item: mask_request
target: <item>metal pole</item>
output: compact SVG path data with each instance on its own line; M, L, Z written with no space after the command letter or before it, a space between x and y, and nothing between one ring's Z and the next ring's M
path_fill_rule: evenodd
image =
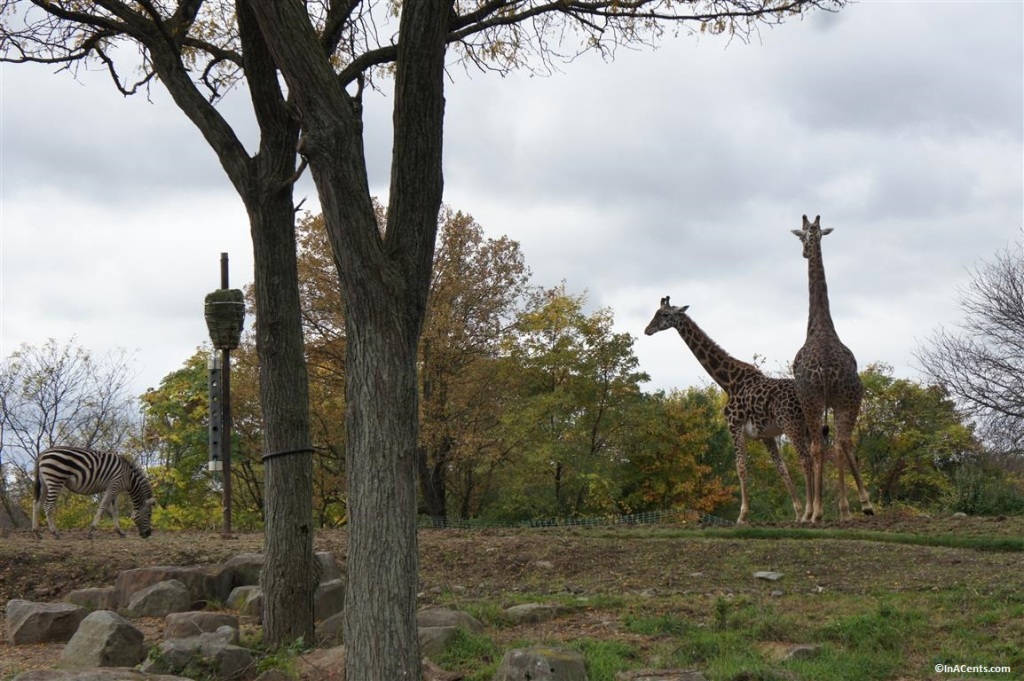
M223 536L230 536L232 529L231 517L232 499L231 472L231 437L232 421L230 391L230 350L222 348L222 414L223 422L221 446L221 456L223 471ZM220 259L221 279L221 289L229 289L228 262L228 253L222 251Z

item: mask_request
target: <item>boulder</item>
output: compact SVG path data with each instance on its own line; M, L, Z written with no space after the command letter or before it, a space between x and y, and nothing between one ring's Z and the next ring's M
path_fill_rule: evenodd
M534 647L525 649L513 649L506 652L493 677L493 681L587 681L584 659L580 653L571 649L548 647Z
M328 645L341 645L343 641L344 610L328 617L321 622L316 623L315 634L317 643L321 646Z
M517 624L532 623L536 623L548 620L553 619L567 612L568 609L560 605L554 604L527 603L506 608L505 613L511 621Z
M320 569L319 580L322 583L342 578L342 572L334 552L316 552L315 556Z
M417 611L417 626L422 627L441 627L450 626L463 628L473 633L481 633L485 630L483 624L466 612L440 608L425 608Z
M421 655L428 658L432 658L443 652L458 634L458 628L453 626L443 626L439 627L418 627L418 638L420 647Z
M90 587L71 591L64 598L65 601L85 608L89 610L110 610L114 608L114 587Z
M314 595L314 621L320 621L340 612L344 609L346 586L344 581L340 579L329 580L319 585Z
M212 601L224 602L230 593L232 586L233 573L222 565L205 567L199 566L182 567L176 566L163 566L132 569L120 572L115 581L113 607L120 608L130 603L132 595L138 591L163 581L176 580L187 586L191 601Z
M60 657L62 666L74 668L91 667L133 667L145 659L146 651L143 633L118 614L110 611L102 610L93 612L83 619L75 633L64 648Z
M615 681L707 681L707 679L701 672L694 670L670 669L661 670L651 669L618 672L615 676Z
M130 617L164 617L170 613L190 611L192 601L188 587L177 579L170 579L149 586L133 593L127 606L123 611Z
M71 639L82 620L88 615L88 611L80 606L69 603L38 603L17 599L7 602L4 621L8 643L15 645L58 642L65 642Z
M343 645L338 647L317 649L299 656L296 660L295 667L301 681L344 681L345 659L345 650Z
M264 562L264 553L243 553L235 556L226 561L222 566L231 576L231 583L232 589L239 586L259 585L261 572Z
M193 637L206 632L216 632L220 626L228 626L238 630L239 625L238 618L232 614L215 612L199 611L169 613L165 619L165 627L164 637L169 639Z
M262 592L259 586L247 585L234 588L227 600L227 607L238 612L242 615L256 617L258 621L262 615Z
M38 670L26 672L14 677L13 681L192 681L184 677L168 675L145 674L141 672L125 668L93 668L95 669L72 670Z
M155 655L151 654L141 667L141 671L148 673L172 673L195 677L200 673L206 678L211 675L223 679L230 679L239 677L246 673L254 663L253 653L248 649L223 641L227 632L218 632L182 639L169 639L160 644Z

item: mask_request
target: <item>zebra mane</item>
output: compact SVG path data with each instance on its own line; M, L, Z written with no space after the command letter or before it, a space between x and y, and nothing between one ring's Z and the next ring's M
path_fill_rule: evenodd
M143 467L136 461L122 454L117 454L130 468L132 475L132 489L141 488L145 493L140 502L153 497L152 488L147 475ZM134 502L134 493L132 496Z

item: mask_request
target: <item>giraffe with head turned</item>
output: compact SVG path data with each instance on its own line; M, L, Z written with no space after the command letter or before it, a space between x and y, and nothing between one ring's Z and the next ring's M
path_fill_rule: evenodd
M688 306L677 307L670 304L670 299L666 295L645 331L646 336L674 327L701 365L726 394L728 399L724 411L734 448L741 495L741 506L737 524L745 524L749 509L747 491L746 442L748 438L760 439L766 446L774 464L789 492L797 520L801 519L802 506L787 468L779 452L775 437L785 434L795 446L805 469L805 484L810 482L810 461L807 448L809 440L806 430L808 421L804 418L794 380L769 378L755 366L732 357L704 332L686 313ZM810 504L810 488L806 487L806 502Z
M852 449L852 433L859 414L863 393L855 356L840 340L831 317L821 246L822 237L833 232L832 228L821 229L819 215L811 223L805 214L801 230L791 230L803 243L803 256L808 262L809 298L809 314L806 340L794 359L793 368L796 387L807 423L813 472L812 492L813 498L808 504L804 519L815 523L822 519L822 497L825 444L821 427L827 409L833 409L836 434L839 512L841 521L851 519L844 476L844 463L848 463L857 486L862 512L872 516L874 512L862 480Z

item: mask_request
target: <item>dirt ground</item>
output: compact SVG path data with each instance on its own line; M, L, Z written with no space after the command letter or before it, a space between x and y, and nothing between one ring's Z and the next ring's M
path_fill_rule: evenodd
M517 593L606 595L734 592L752 588L750 568L779 570L795 577L794 588L827 589L851 593L870 593L879 589L916 590L969 579L979 587L1005 588L1008 578L1024 586L1021 554L831 539L768 541L659 535L658 526L624 527L420 531L420 606L459 594L467 600L513 603ZM0 539L0 608L13 598L37 601L57 601L76 588L112 585L119 571L143 566L215 564L239 553L262 551L262 534L239 534L226 539L218 533L156 533L146 541L133 534L124 539L106 532L89 541L84 531L65 531L61 539L36 539L29 533L11 533ZM1024 518L936 518L883 515L825 527L905 533L1024 537ZM54 665L62 646L11 646L0 641L0 680L18 671ZM583 615L560 620L560 636L614 634L615 624ZM317 551L334 551L343 566L346 554L345 530L318 531L314 543ZM143 623L148 640L159 641L160 622Z

